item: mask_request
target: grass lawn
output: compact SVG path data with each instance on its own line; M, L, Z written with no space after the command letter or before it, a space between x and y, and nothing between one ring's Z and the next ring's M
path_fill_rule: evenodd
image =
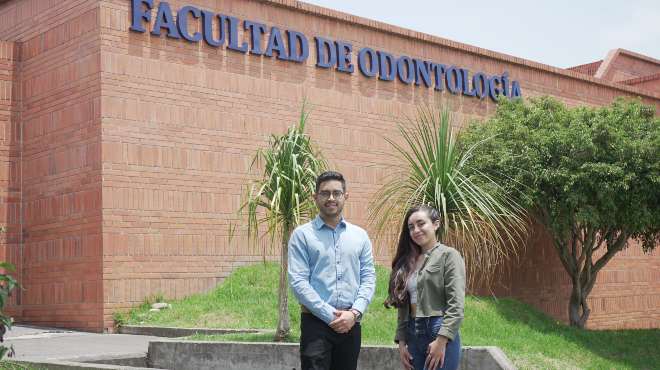
M468 296L466 300L465 317L461 330L463 344L470 346L494 345L500 347L520 369L660 369L660 330L583 331L571 328L557 322L532 307L511 299L496 299ZM114 316L118 322L133 325L153 325L182 327L245 328L275 329L277 322L277 302L278 266L271 263L239 268L211 293L191 296L179 301L170 302L174 308L153 313L149 311L149 303L159 298L155 296L128 313ZM393 338L396 321L396 311L384 309L382 303L386 295L389 270L379 266L376 293L363 322L363 343L393 345ZM199 340L271 341L272 334L235 334L220 336L196 336L191 338ZM294 296L290 294L290 311L292 331L291 341L297 342L299 337L300 310Z
M33 366L4 359L5 360L0 360L0 369L3 370L43 370L43 368Z

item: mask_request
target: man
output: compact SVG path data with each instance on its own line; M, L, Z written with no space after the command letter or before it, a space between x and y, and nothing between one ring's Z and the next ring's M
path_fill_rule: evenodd
M288 244L289 261L288 274L291 288L301 305L301 327L300 350L302 370L356 370L361 341L361 328L359 323L371 300L375 289L375 273L371 243L365 230L344 220L341 212L348 197L344 177L338 172L326 171L317 178L314 199L320 213L316 218L294 230Z

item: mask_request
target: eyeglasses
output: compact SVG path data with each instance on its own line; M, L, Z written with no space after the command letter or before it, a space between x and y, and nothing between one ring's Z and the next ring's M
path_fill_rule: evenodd
M328 191L322 191L318 193L318 196L322 199L329 199L331 195L334 199L340 199L344 197L344 192L342 191L337 190L332 192Z

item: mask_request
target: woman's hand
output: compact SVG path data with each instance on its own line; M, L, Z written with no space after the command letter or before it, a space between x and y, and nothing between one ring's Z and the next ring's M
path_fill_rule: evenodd
M448 340L445 336L438 336L434 341L429 344L425 364L425 368L430 370L434 370L444 365L445 351Z
M400 360L405 370L413 370L412 362L412 357L408 351L406 343L403 341L399 341L399 348Z

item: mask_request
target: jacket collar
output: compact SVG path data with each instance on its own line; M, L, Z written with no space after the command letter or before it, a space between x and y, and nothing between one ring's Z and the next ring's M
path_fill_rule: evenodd
M429 255L430 255L436 250L443 245L442 243L438 241L429 251L424 254Z

